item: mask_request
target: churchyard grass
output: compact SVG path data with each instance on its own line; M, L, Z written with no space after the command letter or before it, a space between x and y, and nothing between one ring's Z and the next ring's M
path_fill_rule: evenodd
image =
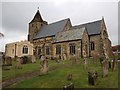
M102 74L101 69L102 71L101 65L98 60L95 64L93 61L89 60L88 64L87 69L84 69L83 64L82 65L83 60L81 59L80 58L77 64L78 65L73 65L71 64L71 60L68 61L68 60L58 63L60 64L53 63L53 61L51 61L52 63L51 64L49 72L45 75L39 76L40 75L25 80L14 84L9 87L14 88L63 88L63 86L68 84L69 82L67 80L67 76L68 74L72 74L73 75L72 79L73 77L72 83L73 83L75 88L117 88L118 86L118 72L117 70L113 72L114 71L110 70L109 69L108 76L104 78L102 78ZM98 73L98 77L97 84L94 86L88 85L88 74L87 72L92 70L96 70Z
M22 69L15 69L14 65L15 67L15 61L11 62L14 64L12 66L8 66L4 67L7 68L11 70L2 70L2 79L3 81L9 79L13 77L17 77L26 73L33 72L31 71L36 71L40 69L40 60L36 60L36 63L22 64ZM50 62L49 65L52 66L54 65L54 62Z

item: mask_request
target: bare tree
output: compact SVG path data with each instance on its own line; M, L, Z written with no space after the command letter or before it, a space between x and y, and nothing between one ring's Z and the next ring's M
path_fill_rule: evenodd
M5 36L4 35L4 34L0 32L0 38Z

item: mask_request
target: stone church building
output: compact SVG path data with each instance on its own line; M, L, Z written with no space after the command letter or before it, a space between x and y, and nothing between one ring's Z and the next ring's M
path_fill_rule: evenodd
M47 21L45 21L43 20L39 11L38 9L34 17L30 23L29 24L28 41L30 41L34 46L34 55L39 56L42 54L44 54L48 57L57 57L62 58L63 55L66 55L67 58L69 58L74 55L81 58L84 57L89 57L100 56L102 53L106 58L110 57L111 53L111 42L109 39L106 26L105 23L104 18L103 18L100 20L83 24L74 26L73 27L69 18L52 23L48 24Z

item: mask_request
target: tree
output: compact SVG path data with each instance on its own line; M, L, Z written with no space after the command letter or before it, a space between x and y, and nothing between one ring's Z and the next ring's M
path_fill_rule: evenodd
M4 34L0 32L0 38L5 36L4 35Z

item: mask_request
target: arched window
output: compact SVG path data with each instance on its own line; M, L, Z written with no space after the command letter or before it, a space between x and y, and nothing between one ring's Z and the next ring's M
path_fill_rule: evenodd
M23 46L23 54L27 54L28 52L28 47L27 46Z
M95 50L95 46L94 42L91 42L90 45L91 50Z

